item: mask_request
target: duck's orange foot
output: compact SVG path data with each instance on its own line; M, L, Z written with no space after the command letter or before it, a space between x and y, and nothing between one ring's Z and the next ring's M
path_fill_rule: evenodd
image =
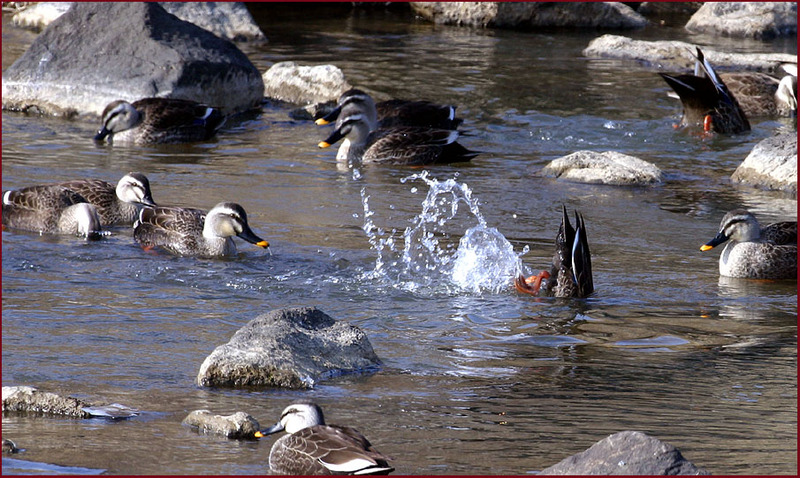
M522 275L518 276L515 281L515 287L519 292L537 296L541 285L541 281L550 277L550 275L547 271L543 271L536 275L526 278Z
M706 133L707 131L707 133L712 131L713 124L712 117L711 115L706 115L704 118L703 124L703 128Z
M141 247L145 252L154 252L155 248L155 246L153 245L142 244Z

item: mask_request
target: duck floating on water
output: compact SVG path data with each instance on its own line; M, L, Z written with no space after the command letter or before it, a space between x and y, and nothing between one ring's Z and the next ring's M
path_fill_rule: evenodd
M119 182L115 185L99 179L85 179L62 182L58 184L77 193L95 207L100 218L102 226L129 226L133 224L144 206L156 206L151 193L149 181L143 173L131 172L122 177Z
M743 209L736 209L725 214L721 221L718 233L713 239L700 247L701 251L706 251L728 241L720 256L719 263L719 274L728 277L758 279L797 279L797 221L788 221L771 224L762 228L753 214Z
M350 427L325 424L322 409L312 402L300 402L289 406L284 409L278 422L270 428L256 433L256 437L262 437L282 431L288 432L274 443L270 451L269 462L271 472L279 474L300 475L326 475L337 474L360 475L372 474L383 475L391 473L394 469L389 463L389 458L372 447L371 443L357 430Z
M22 230L37 232L41 234L71 234L91 238L99 237L102 232L101 221L96 208L78 193L58 184L31 186L15 190L8 190L3 193L2 212L2 226Z

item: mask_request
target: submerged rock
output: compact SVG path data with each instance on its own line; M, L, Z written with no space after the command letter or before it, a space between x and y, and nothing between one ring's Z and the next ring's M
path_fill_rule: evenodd
M624 431L609 436L593 445L589 449L565 459L557 464L542 470L541 475L709 475L707 471L699 468L685 459L675 447L643 433L635 431Z
M715 34L733 37L768 39L797 33L797 2L708 2L703 5L690 19L685 26L686 30L695 34Z
M240 411L228 416L214 415L208 410L194 410L181 422L185 425L195 428L204 433L213 433L236 439L246 439L255 438L254 433L260 430L260 426L258 421L247 413Z
M220 37L233 41L265 41L266 37L255 22L246 5L242 2L159 2L165 10L183 20L194 24L211 32ZM42 30L68 10L74 2L37 2L26 4L12 15L12 20L15 25L36 30Z
M411 7L414 12L424 18L435 23L479 27L526 29L563 27L584 28L607 28L620 29L641 28L647 25L647 20L625 4L616 2L438 2L411 2Z
M331 65L303 66L290 61L276 63L263 74L263 80L265 87L264 95L267 97L295 104L314 104L337 100L342 93L351 88L345 78L344 74L338 67Z
M732 181L749 185L760 188L785 191L796 197L797 191L797 137L796 132L790 132L764 139L755 146L751 152L732 174Z
M682 70L688 72L694 70L696 45L679 41L651 41L635 40L623 36L607 34L592 40L582 54L591 58L606 58L632 60L639 61L645 65L672 70ZM716 51L703 47L704 56L718 70L740 70L759 71L771 73L778 72L781 63L797 63L797 55L775 53L769 54L757 54L725 53Z
M188 99L219 107L227 114L245 110L259 105L263 98L263 82L258 71L244 54L234 45L193 24L180 20L155 3L138 3L83 2L74 4L70 10L47 27L16 62L3 73L3 109L22 111L34 110L46 114L69 116L76 115L100 115L107 104L118 99L133 101L146 97L167 97Z
M236 332L228 343L218 347L204 360L197 377L197 383L202 386L216 386L233 387L262 386L293 388L311 388L320 380L341 374L374 370L380 362L366 336L360 329L345 322L335 320L317 308L291 308L272 311L258 316Z
M602 152L586 151L580 151L555 159L538 172L538 175L552 177L577 182L616 185L655 185L662 183L662 174L659 168L653 164L632 156L613 151Z

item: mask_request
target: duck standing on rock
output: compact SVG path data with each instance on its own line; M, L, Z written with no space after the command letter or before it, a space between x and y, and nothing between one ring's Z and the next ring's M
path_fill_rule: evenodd
M797 221L780 222L761 227L753 214L743 209L736 209L725 214L721 221L719 231L715 237L701 247L701 251L707 251L725 242L730 241L722 251L719 261L719 272L722 276L738 278L763 279L797 279Z
M571 297L582 298L586 297L594 291L591 262L591 255L587 240L585 223L582 215L575 211L576 229L572 227L565 207L563 207L563 218L555 242L556 248L550 272L544 271L536 275L526 278L520 274L515 281L515 287L520 292L533 295L567 298Z
M679 97L683 106L683 113L680 126L702 125L705 132L714 132L722 134L736 134L750 131L750 124L743 110L734 96L706 59L701 50L697 47L697 58L695 74L673 75L659 73Z
M388 463L389 458L373 448L370 442L354 428L334 425L326 425L321 408L316 404L309 402L299 402L285 408L278 423L267 429L256 433L256 438L283 431L288 432L274 443L270 451L269 460L271 473L294 475L364 475L368 474L386 475L395 470Z
M142 209L134 226L134 238L144 249L162 248L174 254L185 256L216 257L235 255L237 249L232 237L237 236L248 242L267 249L270 244L256 235L249 226L246 213L240 205L232 202L221 202L207 212L198 209L177 207L147 207Z
M107 105L102 114L102 127L94 138L95 141L121 142L139 144L176 143L207 140L213 136L222 124L225 118L219 110L200 103L188 100L167 98L145 98L132 103L122 100L117 100Z
M343 139L337 154L337 159L341 161L381 164L390 164L418 166L469 161L479 153L467 149L456 142L460 132L453 130L414 126L379 127L378 116L374 102L364 93L363 100L346 102L342 106L335 125L335 129L328 138L318 144L320 148L326 148Z

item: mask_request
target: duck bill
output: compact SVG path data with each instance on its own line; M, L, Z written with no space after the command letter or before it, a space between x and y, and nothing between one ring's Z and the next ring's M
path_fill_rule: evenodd
M264 248L268 248L269 244L267 241L262 239L256 235L253 231L246 227L238 236L242 239L255 245Z
M274 425L264 430L257 431L254 435L259 438L272 434L279 432L284 430L284 426L279 422Z
M151 207L157 207L157 205L154 201L151 196L147 196L142 198L139 202L144 205Z
M327 138L323 141L317 144L321 148L326 148L334 144L344 137L344 136L338 128Z
M341 106L338 106L326 115L320 118L316 119L315 123L318 125L325 125L329 124L337 119L341 111Z
M714 248L714 247L727 241L729 238L720 231L712 240L701 246L700 251L706 251Z
M98 133L94 136L94 140L97 141L101 142L112 132L105 127L102 128L102 129L98 131Z

